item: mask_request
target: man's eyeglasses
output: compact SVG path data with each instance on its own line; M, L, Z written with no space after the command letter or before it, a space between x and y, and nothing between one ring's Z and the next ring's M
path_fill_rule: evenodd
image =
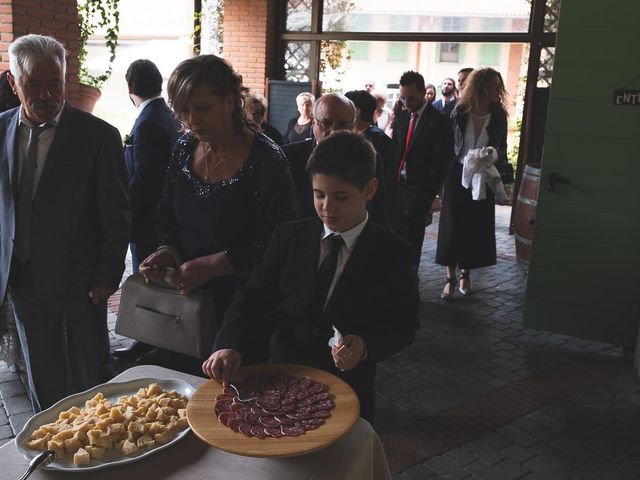
M400 96L399 99L404 102L408 100L414 100L419 97L417 96L419 95L408 95L406 96Z
M353 123L345 121L334 121L329 119L325 120L321 120L314 118L315 122L321 130L325 131L330 129L337 130L353 130Z

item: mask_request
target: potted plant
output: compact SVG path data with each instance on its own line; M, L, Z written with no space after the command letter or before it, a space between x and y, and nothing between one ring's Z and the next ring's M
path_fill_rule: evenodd
M79 108L91 112L100 96L100 91L106 81L110 77L116 55L116 48L118 44L119 26L119 0L78 0L79 49L78 56L80 66L79 71ZM105 42L109 55L108 65L105 71L98 75L90 73L86 63L87 57L87 44L89 37L99 29L103 29Z

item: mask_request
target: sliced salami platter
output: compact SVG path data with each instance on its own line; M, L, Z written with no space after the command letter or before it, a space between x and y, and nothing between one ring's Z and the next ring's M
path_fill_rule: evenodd
M288 364L268 364L242 368L233 380L234 388L224 387L215 381L206 382L193 394L187 409L187 418L194 433L208 444L234 454L257 457L291 457L316 451L328 446L350 430L359 416L359 402L353 390L343 381L330 373L310 367Z

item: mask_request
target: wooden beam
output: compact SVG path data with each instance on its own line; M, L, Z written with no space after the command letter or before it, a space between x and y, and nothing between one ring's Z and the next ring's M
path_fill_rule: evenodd
M290 41L316 41L325 40L386 41L409 42L458 42L479 43L483 42L498 43L528 43L533 37L528 33L488 33L434 32L408 32L404 33L388 32L321 32L317 33L311 32L285 32L281 35L282 39ZM555 35L549 34L550 40Z
M200 53L201 49L201 41L202 9L202 0L194 0L194 19L193 26L194 24L193 33L193 53L196 55Z

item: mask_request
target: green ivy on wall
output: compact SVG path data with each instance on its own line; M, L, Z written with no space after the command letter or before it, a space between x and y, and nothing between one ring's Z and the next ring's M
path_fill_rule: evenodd
M79 79L81 83L100 89L112 74L113 63L116 57L116 49L118 45L119 27L119 0L78 0L79 49L78 56L80 66ZM86 64L87 58L87 44L89 37L95 33L98 28L106 29L104 40L109 53L108 65L103 74L95 75L90 73Z

